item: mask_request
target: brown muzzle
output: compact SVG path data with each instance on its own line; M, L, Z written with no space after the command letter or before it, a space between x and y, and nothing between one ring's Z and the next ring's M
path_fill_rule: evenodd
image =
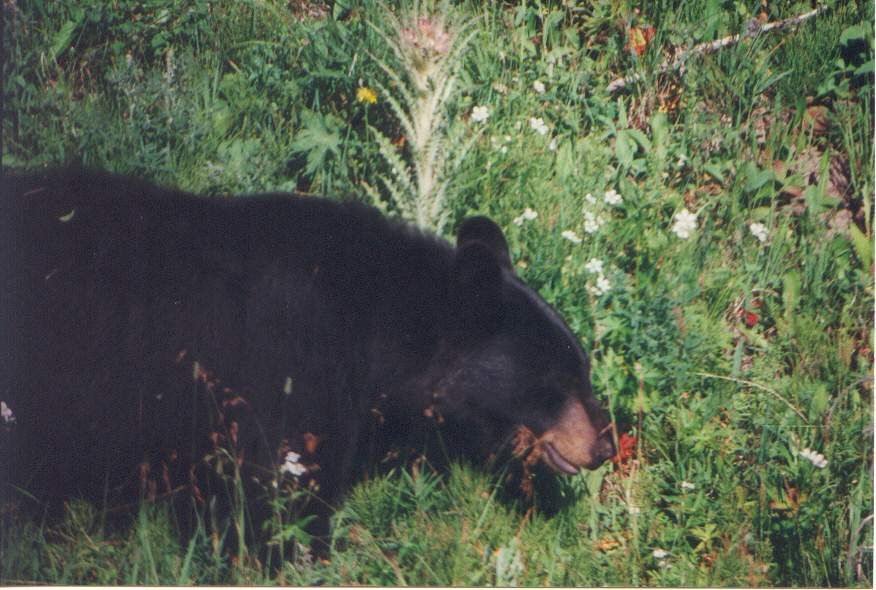
M616 454L612 436L612 423L597 429L582 402L574 400L568 403L556 424L535 441L535 446L539 456L548 466L558 472L574 474L583 468L594 469Z

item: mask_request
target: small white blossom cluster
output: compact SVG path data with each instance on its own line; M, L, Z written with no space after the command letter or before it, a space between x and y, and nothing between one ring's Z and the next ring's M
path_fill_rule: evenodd
M538 213L527 206L523 212L523 213L514 219L513 222L515 225L520 226L526 221L532 221L538 217Z
M599 297L609 292L611 288L611 284L603 275L599 275L596 280L596 284L589 287L589 291L595 296Z
M533 87L536 92L540 94L543 94L546 90L544 83L539 80L535 80L533 83Z
M697 228L697 214L689 211L685 208L684 208L675 215L672 230L680 239L687 239Z
M621 196L615 189L611 189L606 191L604 195L604 201L608 204L614 206L620 205L623 201Z
M765 243L767 239L768 235L768 230L764 224L757 222L753 222L748 226L751 232L761 243Z
M495 136L491 137L491 143L494 149L498 149L500 153L504 154L508 152L508 147L506 144L510 143L513 138L509 135L505 135L502 137Z
M576 244L581 244L582 240L574 231L570 230L562 231L562 237Z
M798 451L798 455L808 460L816 467L821 469L827 466L828 461L822 454L812 450L808 448L801 451Z
M599 231L605 223L605 219L596 212L585 206L584 215L584 231L589 234L593 234ZM604 202L611 206L617 206L623 203L623 198L616 190L610 189L604 193ZM591 193L587 193L584 198L588 205L597 206L598 201Z
M288 451L284 459L284 463L280 468L280 474L288 473L297 478L299 476L305 473L307 470L305 466L299 463L300 455L292 451Z
M605 221L602 217L597 215L589 210L584 210L584 216L585 220L584 227L585 232L589 234L594 234L604 225Z
M591 258L585 266L585 268L589 273L598 275L597 276L595 284L588 287L588 289L593 295L598 297L609 292L611 285L610 283L603 274L603 264L602 260L595 258Z
M682 481L680 485L681 489L684 490L691 490L695 489L695 485L692 483L686 481Z
M0 401L0 417L4 424L9 424L14 423L16 419L11 409L4 401Z
M480 105L473 107L471 115L471 121L477 123L485 122L488 118L490 114L489 109L485 106Z
M602 274L603 270L603 262L599 259L591 258L585 266L585 269L589 272L593 274Z
M652 556L658 560L658 566L661 568L665 568L669 566L669 563L665 560L671 553L661 548L657 548L652 551Z
M534 130L541 135L545 135L548 133L549 129L547 125L542 118L531 117L529 121L530 125L530 128Z

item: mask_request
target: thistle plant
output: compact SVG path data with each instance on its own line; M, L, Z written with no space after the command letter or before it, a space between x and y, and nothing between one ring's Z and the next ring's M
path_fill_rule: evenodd
M407 153L376 128L370 127L379 144L379 150L389 167L391 174L378 177L403 216L414 220L419 226L440 232L447 218L448 190L452 175L472 144L474 137L457 149L458 143L451 141L452 132L449 109L454 97L466 47L475 33L472 19L462 24L451 11L451 7L445 2L437 9L428 10L417 3L405 14L397 16L384 4L386 28L370 23L391 50L390 61L371 56L391 80L395 95L383 84L375 83L401 125L406 137ZM377 202L380 198L375 188L366 184L366 189Z

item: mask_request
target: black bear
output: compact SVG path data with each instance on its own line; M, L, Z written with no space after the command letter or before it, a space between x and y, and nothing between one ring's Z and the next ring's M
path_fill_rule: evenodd
M610 424L590 390L588 358L559 315L515 275L502 231L486 217L471 218L461 224L455 247L358 203L276 194L231 198L198 197L113 175L69 169L56 172L3 178L0 211L0 472L6 500L18 489L46 501L82 496L113 504L127 497L168 495L182 491L201 503L209 494L199 470L217 471L224 456L246 484L269 490L291 483L334 506L361 466L378 459L395 439L416 440L420 433L434 428L473 457L486 455L515 439L530 464L538 458L558 473L572 473L598 465L614 454Z

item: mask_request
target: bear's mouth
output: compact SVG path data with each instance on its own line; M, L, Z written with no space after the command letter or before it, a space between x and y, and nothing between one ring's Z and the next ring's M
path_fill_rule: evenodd
M565 473L573 476L579 472L579 468L574 465L564 458L562 454L556 449L552 443L544 441L541 445L544 451L542 457L547 465L556 471Z

